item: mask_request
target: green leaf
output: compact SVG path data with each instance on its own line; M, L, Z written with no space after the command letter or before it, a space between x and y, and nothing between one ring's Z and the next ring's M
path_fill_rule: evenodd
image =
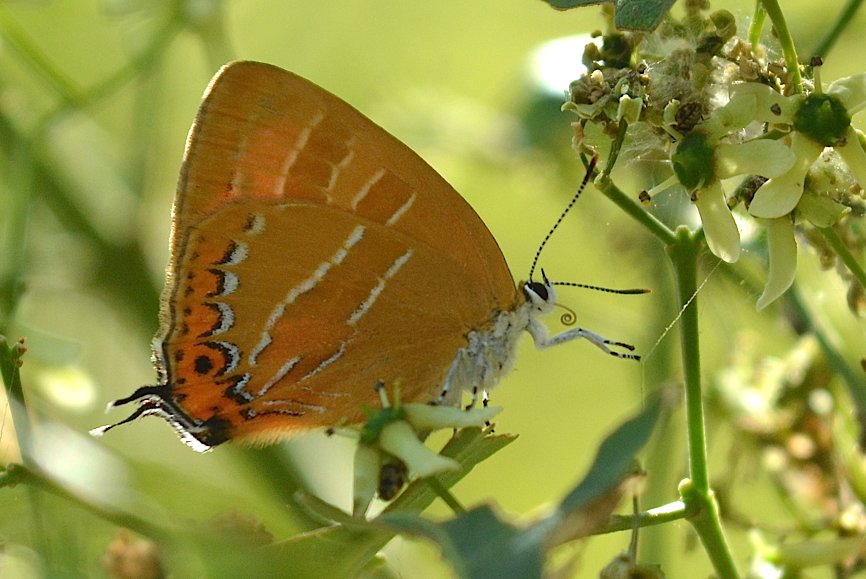
M569 512L589 503L615 487L632 471L636 455L649 440L661 412L662 405L660 397L654 397L641 412L624 423L604 440L600 446L593 465L581 483L565 497L559 507L560 511Z
M502 519L491 506L486 505L470 510L442 523L436 523L409 513L386 513L376 521L396 531L428 538L436 543L459 576L466 579L478 579L490 577L541 577L546 552L563 541L575 537L574 529L580 527L584 534L599 527L599 521L606 521L620 496L621 483L633 470L636 453L647 443L660 414L662 405L660 398L654 398L642 411L622 425L602 442L594 462L587 475L563 500L556 512L527 527L520 527Z
M443 523L435 523L419 517L401 513L390 514L379 518L388 525L401 532L427 537L437 543L443 552L443 557L450 562L458 576L467 579L485 579L491 577L517 577L532 579L542 577L543 555L541 542L537 540L525 540L528 533L502 520L489 505L484 505L466 512L451 520Z
M612 3L610 2L603 2L600 0L544 0L555 9L560 10L566 10L578 7L585 6L594 5L602 3Z
M651 32L656 28L673 5L675 0L620 0L616 3L615 14L615 25L617 29L635 30Z
M650 32L656 28L673 5L675 0L616 0L615 5L615 25L618 30L637 30ZM574 8L605 3L615 3L610 1L606 2L599 0L544 0L553 8L559 10L566 10Z
M276 568L291 569L294 577L356 576L394 536L398 529L352 517L314 497L300 493L296 500L309 509L311 515L331 525L295 536L257 551L255 557L259 566L268 564ZM455 459L462 465L459 471L445 473L437 476L439 483L448 489L470 472L474 466L512 442L516 438L511 435L486 435L478 428L466 428L457 432L441 451L442 455ZM436 491L423 480L416 480L384 510L389 516L420 513L437 498Z

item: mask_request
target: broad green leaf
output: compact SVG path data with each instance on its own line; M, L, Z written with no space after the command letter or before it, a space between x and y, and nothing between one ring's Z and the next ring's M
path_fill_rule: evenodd
M655 397L649 401L642 411L624 423L604 440L600 446L594 462L586 476L563 500L559 507L560 511L568 512L577 509L601 496L616 486L632 471L636 455L648 441L653 431L662 409L661 398Z
M296 500L307 507L313 516L331 525L295 536L257 551L255 555L261 565L265 560L271 565L292 571L292 576L305 577L356 576L394 536L398 529L354 518L312 496L301 494ZM516 438L511 435L485 435L479 428L467 428L459 431L442 449L441 454L457 460L461 465L460 471L446 473L436 476L441 485L449 488L469 473L474 466L512 442ZM432 503L438 496L431 486L423 480L416 480L395 500L385 509L385 513L419 513Z
M415 535L425 536L438 544L445 559L451 563L458 576L467 579L486 579L492 577L518 577L528 579L540 578L544 559L541 542L537 540L527 540L526 532L502 520L489 505L484 505L466 512L451 520L443 523L435 523L419 517L401 513L390 514L382 517L386 524L399 531Z
M605 2L615 4L615 25L617 29L651 31L655 29L673 5L675 0L619 0L615 2ZM556 10L565 10L604 3L600 0L543 0Z
M437 544L458 575L465 579L478 579L490 577L541 577L546 552L562 542L576 537L575 530L579 527L584 535L599 527L601 522L605 522L618 501L623 482L634 469L635 455L647 442L659 417L662 405L659 398L654 398L642 411L622 425L605 439L600 446L594 463L585 477L563 500L555 512L529 526L519 526L503 520L490 505L480 506L441 523L436 523L407 512L383 514L377 521L399 532L428 538Z
M673 5L675 0L620 0L616 2L615 15L615 25L617 29L637 30L650 32L656 28Z
M578 7L594 5L604 3L600 0L544 0L553 7L558 10L566 10Z

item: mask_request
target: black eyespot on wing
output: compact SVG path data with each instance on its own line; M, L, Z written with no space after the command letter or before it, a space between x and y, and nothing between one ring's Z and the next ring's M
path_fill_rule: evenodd
M215 415L204 422L200 431L191 433L195 438L208 447L214 447L227 441L230 437L230 422Z
M205 355L199 355L195 360L194 367L197 374L204 375L209 374L214 367L213 361L207 356Z

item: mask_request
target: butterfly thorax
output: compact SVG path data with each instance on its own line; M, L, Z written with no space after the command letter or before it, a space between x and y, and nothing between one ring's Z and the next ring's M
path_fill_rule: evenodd
M536 319L551 310L555 297L550 286L540 286L521 283L523 297L512 310L494 312L489 325L472 331L467 334L467 345L457 352L444 382L442 396L443 402L455 404L459 402L461 392L466 391L473 393L489 391L496 385L501 378L511 370L515 361L517 344L524 332L529 330L530 326L542 323Z

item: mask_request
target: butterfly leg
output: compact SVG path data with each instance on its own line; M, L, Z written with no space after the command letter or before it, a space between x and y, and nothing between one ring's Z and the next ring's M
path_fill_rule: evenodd
M479 390L477 385L472 387L471 394L471 398L469 404L465 408L466 410L470 410L474 408L477 402L478 398L478 390Z
M482 391L482 404L483 408L487 408L489 405L489 395L486 389ZM485 422L485 426L488 430L489 434L493 434L494 432L493 423L488 420Z
M377 379L374 385L374 388L379 396L383 408L387 408L390 406L390 402L387 393L385 389L385 384L383 380Z
M464 408L467 410L474 408L477 403L479 396L479 390L478 386L473 386L471 393L471 399L469 404ZM481 395L482 407L486 408L489 404L489 393L485 388L480 390Z
M533 338L536 348L542 349L577 339L586 339L606 353L619 358L640 361L640 355L631 353L635 348L634 346L623 342L611 341L596 333L583 328L574 328L553 336L549 336L546 326L536 320L532 320L527 328ZM620 348L628 351L623 352L613 348Z
M462 392L462 379L460 378L461 370L467 356L465 349L460 349L454 359L442 385L442 389L438 397L431 402L432 405L437 405L459 406Z

